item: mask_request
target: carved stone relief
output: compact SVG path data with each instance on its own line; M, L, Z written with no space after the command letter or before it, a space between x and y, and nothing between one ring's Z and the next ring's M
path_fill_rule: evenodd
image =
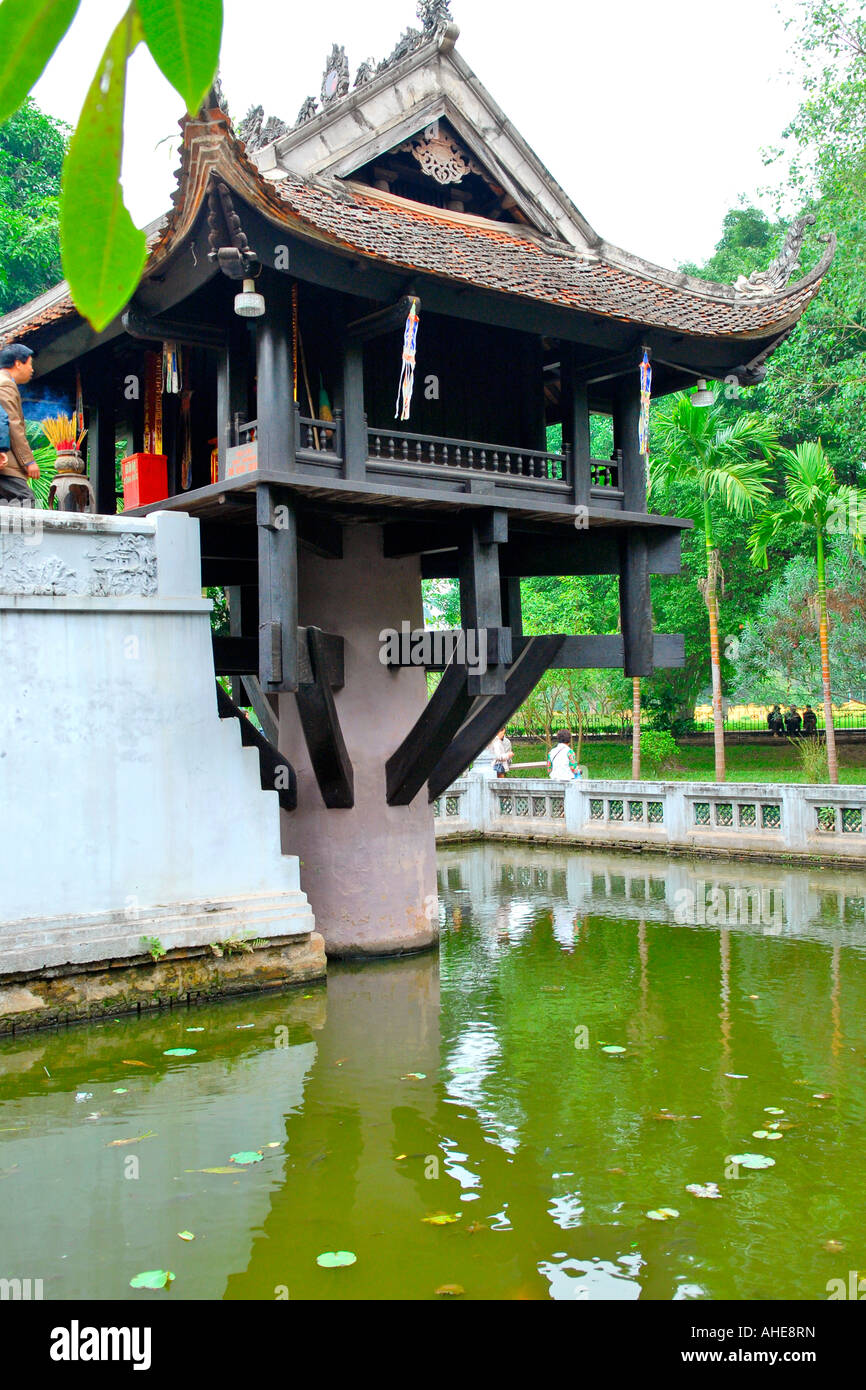
M101 597L130 595L153 596L157 588L157 563L154 536L133 533L102 537L72 565L58 555L44 555L44 545L33 547L18 537L0 536L0 593L5 594Z

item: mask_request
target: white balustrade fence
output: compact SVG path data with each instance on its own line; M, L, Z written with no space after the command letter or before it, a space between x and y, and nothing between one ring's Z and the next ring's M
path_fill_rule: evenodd
M738 784L581 780L565 783L543 778L497 780L476 765L476 771L455 782L434 804L436 834L439 839L472 835L532 839L561 839L602 845L629 844L775 856L814 856L866 860L866 787L792 784Z

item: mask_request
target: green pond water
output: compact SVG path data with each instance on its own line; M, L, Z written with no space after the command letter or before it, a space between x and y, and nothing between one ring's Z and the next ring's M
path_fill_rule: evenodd
M333 966L326 986L22 1036L0 1043L0 1277L42 1279L45 1299L432 1299L443 1286L459 1285L468 1299L826 1299L828 1281L866 1268L866 920L866 874L713 864L502 845L444 847L440 852L441 953L357 967ZM130 1278L152 1268L175 1272L170 1292L131 1289ZM762 1171L733 1166L728 1157L752 1152L775 1160ZM322 1268L316 1258L326 1251L353 1251L352 1267ZM712 1184L722 1197L696 1197L686 1186ZM230 1158L260 1153L261 1161L243 1166ZM679 1215L652 1220L662 1207Z

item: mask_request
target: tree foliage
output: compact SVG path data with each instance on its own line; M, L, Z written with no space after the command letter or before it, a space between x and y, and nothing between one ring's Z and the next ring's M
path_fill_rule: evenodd
M61 170L68 139L69 127L41 111L29 97L18 111L0 127L0 313L4 313L38 295L61 279L58 215Z

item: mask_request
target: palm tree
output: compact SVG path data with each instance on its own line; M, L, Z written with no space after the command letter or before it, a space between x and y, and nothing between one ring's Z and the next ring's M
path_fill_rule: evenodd
M750 518L771 495L766 482L769 461L777 445L776 430L758 414L740 412L731 419L722 406L696 407L688 394L679 394L658 419L659 452L652 456L649 473L649 491L670 491L678 484L690 483L697 488L698 500L694 518L703 529L706 555L706 577L699 583L707 606L709 622L716 781L726 780L718 624L718 587L723 575L713 532L713 503L718 503L739 518ZM676 504L688 514L689 506L679 499Z
M825 540L827 535L843 530L848 532L860 553L866 553L866 491L838 483L831 464L820 441L800 443L795 450L780 450L779 454L785 469L785 503L781 508L765 512L754 526L750 539L750 547L754 560L766 569L768 547L782 528L795 523L814 532L818 577L819 634L829 780L833 784L838 784L838 766L832 708L829 660L829 627L826 587Z

